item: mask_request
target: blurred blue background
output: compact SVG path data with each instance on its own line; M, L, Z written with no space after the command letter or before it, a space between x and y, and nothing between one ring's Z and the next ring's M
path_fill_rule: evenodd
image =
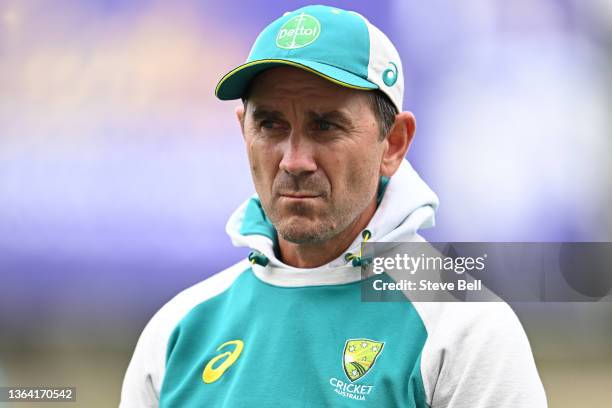
M223 229L228 216L253 190L233 103L217 101L212 93L219 77L244 61L259 30L283 13L309 3L301 1L90 1L4 0L0 5L0 363L5 385L76 385L81 406L116 406L122 377L138 335L152 314L175 294L247 255L244 250L233 248ZM325 3L360 12L390 36L402 55L406 79L405 109L415 112L419 130L407 157L442 200L435 228L422 233L431 241L609 241L612 230L611 193L612 2L604 0L542 0L398 1L329 1ZM609 304L515 304L531 340L552 407L607 407L612 397L612 314Z

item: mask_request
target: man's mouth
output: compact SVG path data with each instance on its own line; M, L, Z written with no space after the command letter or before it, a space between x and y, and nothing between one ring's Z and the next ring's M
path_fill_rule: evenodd
M320 194L308 193L297 192L295 193L291 192L288 192L284 193L279 193L280 197L292 199L311 199L315 198L320 197Z

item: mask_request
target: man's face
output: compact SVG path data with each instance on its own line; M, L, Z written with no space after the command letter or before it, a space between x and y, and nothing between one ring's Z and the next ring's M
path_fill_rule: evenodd
M376 117L366 92L342 87L298 68L280 67L266 70L253 81L245 113L239 111L254 184L265 212L283 239L297 244L320 243L329 240L349 227L374 199L378 185L381 161L386 142L381 141Z

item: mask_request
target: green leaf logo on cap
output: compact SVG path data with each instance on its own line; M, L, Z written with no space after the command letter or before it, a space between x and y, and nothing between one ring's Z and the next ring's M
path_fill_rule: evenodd
M319 36L321 29L319 21L314 17L304 13L301 14L290 19L281 27L276 37L276 44L279 48L288 49L294 49L306 46L314 42Z

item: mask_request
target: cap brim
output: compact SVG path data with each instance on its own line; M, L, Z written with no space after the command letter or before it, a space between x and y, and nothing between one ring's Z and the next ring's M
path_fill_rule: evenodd
M316 62L298 59L263 59L249 62L239 66L225 75L218 83L215 90L215 94L220 100L227 100L238 99L242 97L249 83L256 75L265 70L273 67L282 66L291 66L303 69L330 81L342 86L357 89L366 90L379 89L377 85L361 77L336 67Z

